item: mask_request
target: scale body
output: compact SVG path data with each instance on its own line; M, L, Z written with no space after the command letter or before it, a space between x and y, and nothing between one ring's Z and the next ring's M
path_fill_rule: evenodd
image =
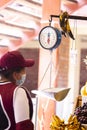
M60 45L61 41L61 33L58 29L51 26L47 26L43 28L42 29L39 34L39 42L41 46L45 49L51 50L56 48Z

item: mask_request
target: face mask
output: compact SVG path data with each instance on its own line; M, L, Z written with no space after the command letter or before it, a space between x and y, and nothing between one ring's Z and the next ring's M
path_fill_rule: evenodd
M26 78L26 74L23 74L20 80L16 80L16 85L22 85L24 82Z

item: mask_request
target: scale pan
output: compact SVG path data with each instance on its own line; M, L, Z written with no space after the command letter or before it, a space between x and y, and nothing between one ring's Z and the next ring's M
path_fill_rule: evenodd
M62 101L67 95L70 89L71 88L47 88L49 89L45 89L44 92L53 93L54 95L55 100L60 101Z
M67 95L70 89L71 88L46 88L48 89L40 90L32 90L32 93L37 94L35 95L45 96L51 99L58 101L62 101Z

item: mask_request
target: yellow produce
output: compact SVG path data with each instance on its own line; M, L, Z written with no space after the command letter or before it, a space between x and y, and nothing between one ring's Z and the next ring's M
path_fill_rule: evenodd
M68 12L65 11L64 13L62 10L59 16L59 20L60 26L62 30L62 35L63 33L65 37L66 35L66 34L70 36L70 39L71 37L74 41L75 39L73 35L70 27L69 21L68 17L69 18Z
M87 81L85 84L81 89L81 95L83 96L87 96Z
M70 115L70 116L67 123L65 123L65 121L60 119L57 115L53 115L52 118L52 120L50 124L50 130L86 130L80 123L77 119L77 116L75 115Z
M57 115L53 115L52 118L52 122L51 120L50 126L51 130L65 130L65 127L64 120L61 120Z

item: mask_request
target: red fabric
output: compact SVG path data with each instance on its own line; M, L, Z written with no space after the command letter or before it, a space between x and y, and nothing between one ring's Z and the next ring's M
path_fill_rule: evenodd
M10 51L12 52L7 52L6 54L1 57L0 62L0 66L3 71L3 67L5 69L12 69L20 67L30 67L34 65L34 60L32 59L24 59L24 58L21 54L20 52L16 51Z
M26 120L21 122L20 122L16 124L16 130L34 130L34 126L32 122L30 121L32 120Z
M2 129L3 130L7 128L9 129L7 130L34 130L34 127L32 122L31 121L31 120L22 121L22 122L16 124L15 121L14 113L13 102L13 93L16 87L14 84L10 83L5 83L7 84L0 84L0 114L3 114L3 116L0 116L0 120L3 124L4 125L0 124L0 128L1 128L0 130ZM5 110L8 116L9 119L6 119L5 115L6 115L4 112L4 110L5 108ZM10 124L10 128L8 127L9 125ZM3 106L2 107L2 102L3 104ZM32 109L32 106L28 106L31 107ZM3 109L3 107L4 105L4 108L4 109ZM10 123L9 122L10 120Z
M15 130L15 120L14 116L13 103L13 95L14 89L17 87L11 83L6 83L8 84L6 84L1 85L0 83L0 95L1 95L4 108L9 118L11 125L10 129L8 130Z

